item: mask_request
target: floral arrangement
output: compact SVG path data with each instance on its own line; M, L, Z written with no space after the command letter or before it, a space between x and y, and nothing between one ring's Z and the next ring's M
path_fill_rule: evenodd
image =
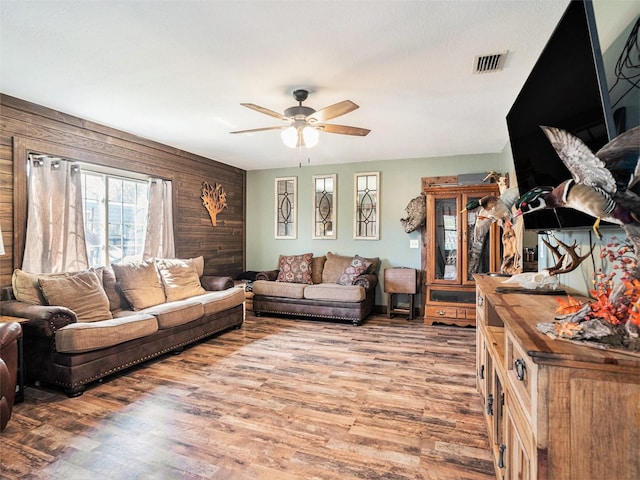
M601 249L600 258L608 260L612 265L612 271L606 275L601 268L594 272L593 288L590 292L593 300L586 302L580 302L569 296L567 299L558 298L559 305L556 311L559 315L554 323L537 325L539 330L552 336L566 339L595 342L600 344L632 351L640 351L640 282L638 264L632 244L628 241L620 242L614 236L611 242Z

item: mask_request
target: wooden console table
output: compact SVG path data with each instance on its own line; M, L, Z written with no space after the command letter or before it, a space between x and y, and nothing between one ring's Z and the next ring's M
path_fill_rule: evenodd
M515 479L592 480L640 478L640 358L632 354L618 353L550 338L536 331L537 322L552 322L557 303L557 296L494 293L502 279L477 274L476 278L477 292L477 385L483 401L498 479Z

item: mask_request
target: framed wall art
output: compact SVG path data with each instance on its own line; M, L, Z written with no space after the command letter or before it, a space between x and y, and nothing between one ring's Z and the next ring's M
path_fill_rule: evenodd
M297 239L297 177L281 177L275 179L275 239Z
M312 177L313 185L313 212L312 239L337 239L337 233L336 211L337 205L337 174L330 174L328 175L317 175Z
M354 239L379 240L379 211L380 189L380 172L364 172L362 173L356 173L354 177Z

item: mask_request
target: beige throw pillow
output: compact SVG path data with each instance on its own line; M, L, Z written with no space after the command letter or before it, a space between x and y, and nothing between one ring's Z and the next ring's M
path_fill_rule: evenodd
M59 278L89 271L95 271L101 281L102 267L88 269L87 270L71 272L53 273L32 273L24 271L20 269L15 269L12 276L12 288L14 296L17 300L26 303L36 305L47 305L47 300L43 295L38 280L40 278Z
M161 278L167 302L179 300L206 293L206 290L201 286L198 273L194 264L190 260L170 259L157 259L156 262Z
M140 261L122 264L112 264L112 268L121 291L131 306L135 310L139 310L165 302L165 294L155 263L147 261Z
M67 307L75 312L79 322L91 322L113 318L109 308L109 300L102 286L102 282L95 271L90 270L67 276L52 277L40 276L38 281L44 297L49 305L54 305Z

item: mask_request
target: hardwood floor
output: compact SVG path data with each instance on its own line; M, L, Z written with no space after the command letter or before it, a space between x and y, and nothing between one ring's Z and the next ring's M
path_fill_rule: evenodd
M0 438L0 478L69 479L435 479L495 479L474 373L475 329L444 326L426 326L419 321L372 316L359 327L331 322L290 320L248 315L245 325L187 349L179 355L169 355L89 388L81 397L70 399L58 391L27 387L25 402L14 407L12 418Z

